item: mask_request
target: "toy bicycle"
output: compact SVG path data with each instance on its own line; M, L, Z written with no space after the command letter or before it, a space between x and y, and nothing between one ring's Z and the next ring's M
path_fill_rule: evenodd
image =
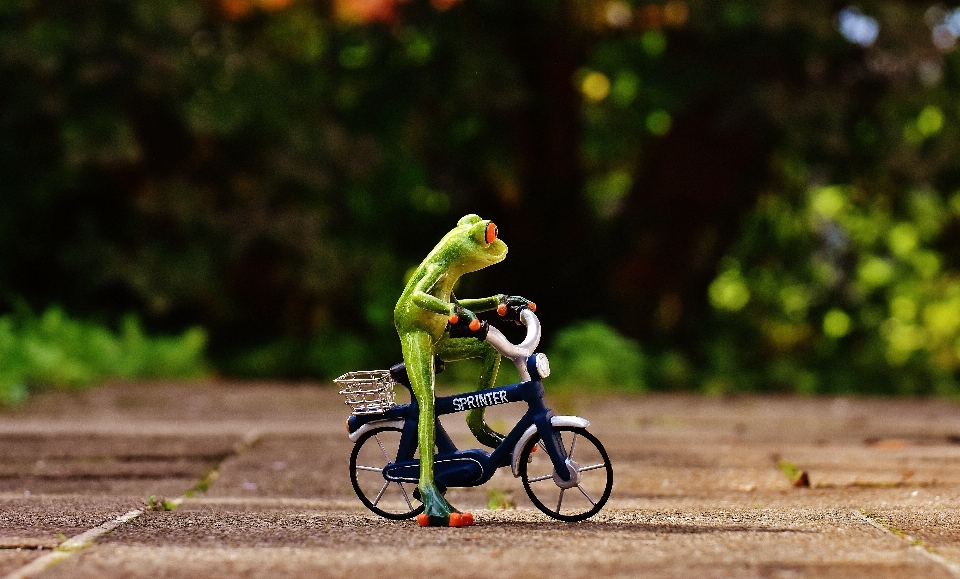
M522 381L509 385L435 399L436 429L435 480L441 492L453 487L474 487L489 481L498 468L510 466L514 477L519 477L531 502L545 514L561 521L582 521L596 514L610 497L613 481L612 467L606 451L596 437L586 430L590 421L576 416L559 416L545 406L542 380L550 374L546 355L534 351L540 340L541 327L537 315L525 307L511 307L510 317L526 325L526 337L520 344L512 344L500 331L484 322L476 332L458 324L450 327L451 338L469 336L484 339L515 364ZM374 513L389 519L405 519L418 515L424 509L417 487L420 467L417 452L418 406L403 362L387 370L350 372L335 380L354 409L346 424L350 440L355 443L349 463L352 485L361 502ZM475 408L525 401L528 410L492 452L479 449L458 450L440 423L439 416ZM395 405L395 383L410 391L410 404ZM437 373L444 368L438 357L434 362Z

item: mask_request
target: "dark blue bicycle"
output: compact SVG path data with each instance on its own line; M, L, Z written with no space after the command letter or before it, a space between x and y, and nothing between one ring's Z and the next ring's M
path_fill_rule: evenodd
M612 491L613 473L607 453L597 438L587 431L589 420L575 416L558 416L544 404L543 379L549 376L549 362L543 353L534 353L540 339L540 324L536 315L527 308L516 308L511 314L527 327L527 335L520 344L512 344L495 328L485 323L477 332L451 327L451 336L466 335L484 339L515 364L522 381L511 385L456 395L436 398L436 428L435 481L440 489L478 486L488 481L498 468L510 466L514 476L520 478L531 501L546 515L564 521L581 521L594 515L604 506ZM402 362L388 370L347 373L336 380L355 413L346 421L349 438L355 443L350 460L351 482L362 503L377 514L390 519L407 519L423 511L416 486L419 479L419 457L417 451L418 407ZM439 416L481 407L524 401L528 406L527 412L491 453L481 449L458 449L440 424ZM410 404L395 405L395 383L404 386L410 393ZM437 359L437 373L443 370L443 362Z

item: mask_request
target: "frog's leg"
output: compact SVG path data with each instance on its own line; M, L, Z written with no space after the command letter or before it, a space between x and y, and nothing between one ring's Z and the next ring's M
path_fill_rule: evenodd
M473 338L454 338L444 337L436 346L436 352L445 362L475 358L481 358L481 370L478 382L477 391L493 387L496 380L501 358L501 354L487 342ZM467 410L466 421L471 431L480 443L493 448L497 447L505 437L491 428L484 421L485 406Z
M401 343L404 361L419 408L418 439L418 446L420 453L420 466L419 491L424 504L424 513L418 516L418 522L423 526L463 526L472 524L473 518L468 512L462 515L447 502L435 484L434 475L435 422L434 359L432 339L427 333L420 331L411 331L401 335Z

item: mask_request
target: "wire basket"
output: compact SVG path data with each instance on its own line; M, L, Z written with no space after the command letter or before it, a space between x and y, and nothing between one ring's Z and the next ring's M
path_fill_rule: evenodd
M356 415L375 414L384 412L395 406L395 383L387 370L376 370L372 371L360 371L348 372L333 381L340 387L339 393L345 396L345 404L353 406L352 414Z

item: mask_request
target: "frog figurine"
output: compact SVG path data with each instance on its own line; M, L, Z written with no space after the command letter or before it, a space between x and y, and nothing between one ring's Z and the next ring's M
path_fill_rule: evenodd
M457 300L453 293L454 285L461 276L502 261L507 253L507 245L498 238L498 231L495 224L472 213L461 218L455 228L447 233L416 269L398 300L394 313L394 320L401 342L403 357L419 409L418 446L421 457L432 457L435 446L435 355L445 362L480 357L482 366L478 383L478 390L494 386L501 356L490 344L476 338L450 338L446 323L468 322L470 329L476 331L481 325L474 313L497 309L502 316L510 305L536 306L522 297L499 295L486 298ZM418 491L425 508L417 519L420 526L466 526L474 523L471 513L460 513L449 504L435 483L433 461L421 458ZM467 422L472 432L482 444L493 447L503 441L503 436L488 427L483 418L485 407L468 410Z

